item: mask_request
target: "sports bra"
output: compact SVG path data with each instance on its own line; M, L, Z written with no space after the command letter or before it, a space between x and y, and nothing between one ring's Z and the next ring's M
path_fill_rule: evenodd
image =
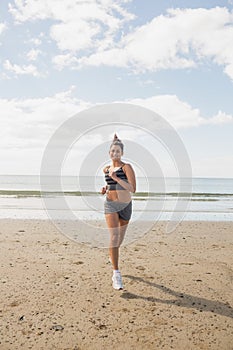
M105 173L105 180L108 186L108 190L125 190L119 183L112 179L109 175L109 170L107 169ZM127 182L128 182L126 175L123 170L122 168L124 165L115 171L117 175L117 177Z

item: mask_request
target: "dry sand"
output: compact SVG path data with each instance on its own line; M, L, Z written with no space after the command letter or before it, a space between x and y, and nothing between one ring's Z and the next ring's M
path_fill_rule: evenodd
M116 291L112 289L111 280L112 270L108 260L107 249L93 248L73 242L59 232L49 221L27 220L0 220L0 284L1 288L0 301L0 350L31 349L60 350L95 349L172 349L183 350L202 349L233 350L233 264L233 223L225 222L183 222L170 236L164 233L165 223L156 224L146 236L127 246L122 247L120 265L125 287L125 291Z

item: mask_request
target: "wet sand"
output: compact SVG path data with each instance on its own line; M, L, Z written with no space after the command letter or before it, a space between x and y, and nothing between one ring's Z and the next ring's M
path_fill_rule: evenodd
M29 220L0 220L0 245L1 249L0 262L0 350L17 349L76 350L81 349L169 349L185 350L200 349L233 350L233 222L182 222L170 236L164 232L165 223L161 222L153 226L149 233L135 242L121 248L120 266L125 287L124 291L115 291L111 285L112 268L108 261L108 249L93 248L70 240L59 232L49 221Z

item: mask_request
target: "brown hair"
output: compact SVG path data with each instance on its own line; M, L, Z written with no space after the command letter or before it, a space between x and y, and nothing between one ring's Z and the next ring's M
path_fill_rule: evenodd
M113 145L117 145L120 146L120 147L123 153L124 147L124 146L122 142L118 137L116 133L115 132L113 140L110 146L110 150Z

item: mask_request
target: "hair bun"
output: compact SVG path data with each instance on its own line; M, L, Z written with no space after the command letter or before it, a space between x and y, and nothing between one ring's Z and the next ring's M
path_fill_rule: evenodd
M113 141L120 141L120 139L118 137L116 133L114 135Z
M120 147L123 153L124 147L124 146L122 142L118 137L116 133L115 132L114 137L112 143L110 147L110 150L113 145L117 145L120 146Z

